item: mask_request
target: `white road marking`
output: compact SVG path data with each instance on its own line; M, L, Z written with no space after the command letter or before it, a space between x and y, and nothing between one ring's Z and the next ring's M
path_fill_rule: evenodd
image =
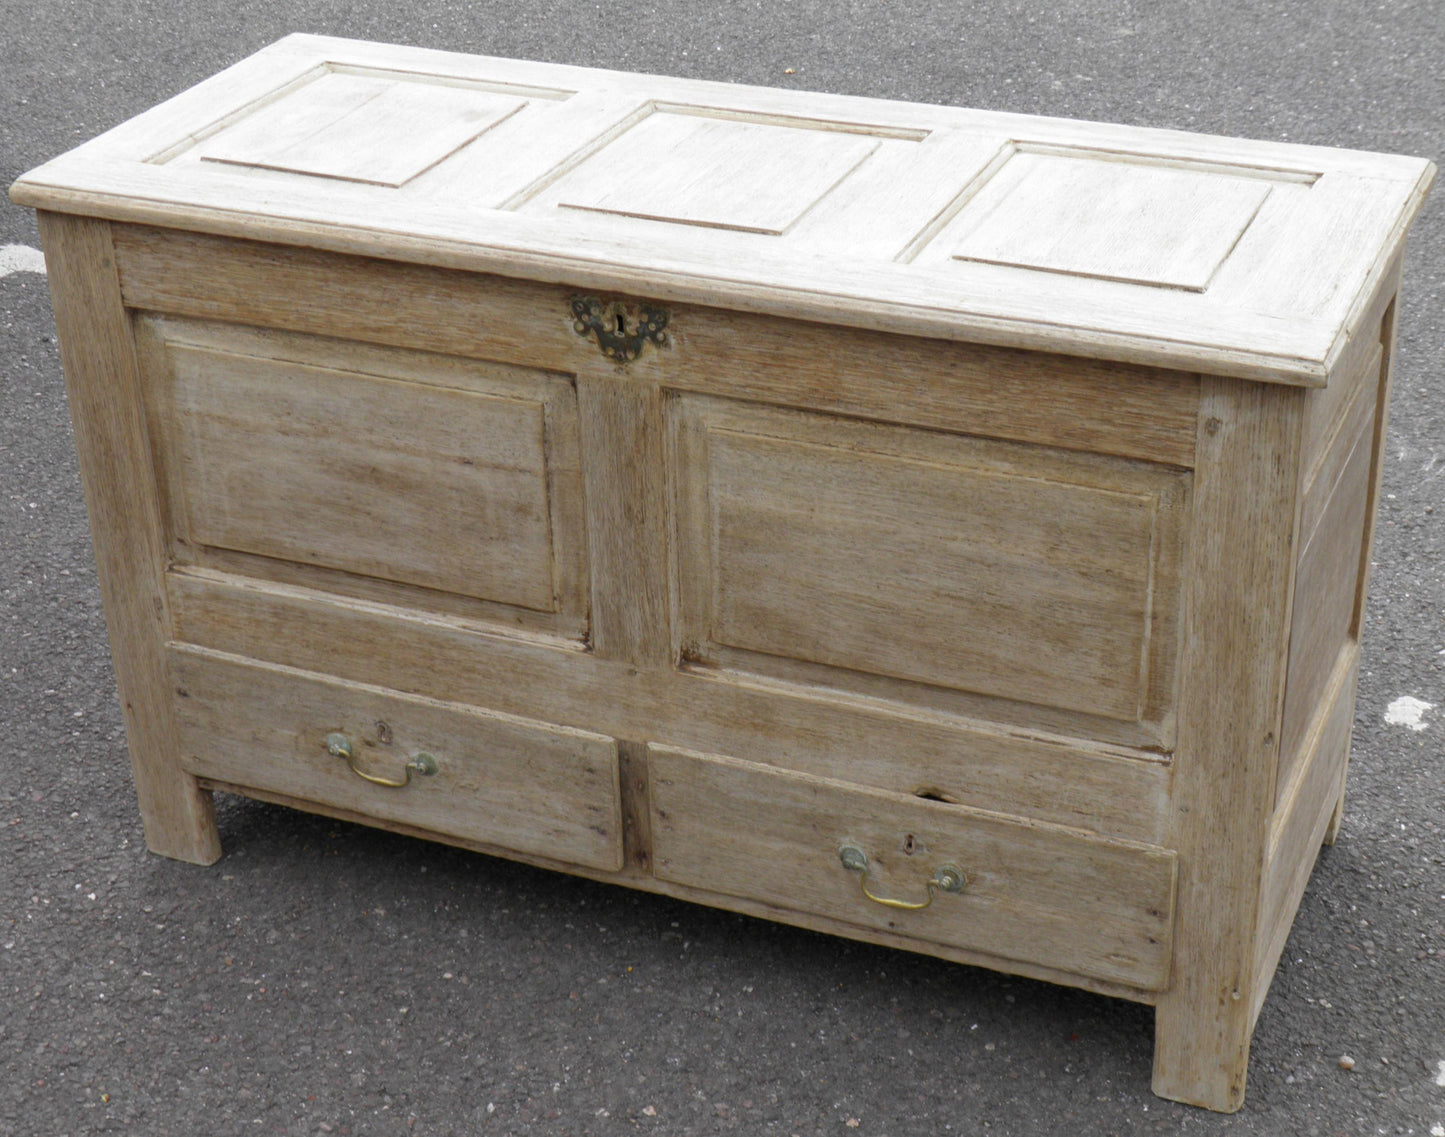
M1409 696L1401 696L1390 703L1385 712L1384 719L1387 724L1403 726L1418 732L1427 729L1423 719L1424 714L1434 708L1434 704Z
M39 250L23 245L0 245L0 278L16 273L27 272L45 274L45 264L43 255Z

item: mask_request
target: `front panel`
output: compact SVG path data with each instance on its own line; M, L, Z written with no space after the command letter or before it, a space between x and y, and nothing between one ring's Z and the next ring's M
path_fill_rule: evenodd
M1111 732L1167 748L1179 602L1178 579L1189 474L1175 468L684 395L672 401L678 652L683 662L916 701L933 698L921 688L992 700L973 708L1029 722L1027 705L1114 722Z
M570 377L535 369L367 347L339 340L144 315L136 322L150 423L177 560L425 607L438 607L580 636L585 630L587 582L575 387Z

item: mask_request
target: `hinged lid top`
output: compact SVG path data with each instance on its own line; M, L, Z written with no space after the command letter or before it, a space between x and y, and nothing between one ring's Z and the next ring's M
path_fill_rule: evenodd
M25 205L458 267L881 329L1022 346L1308 385L1322 384L1431 183L1435 167L1421 159L592 70L295 35L18 180L11 195Z

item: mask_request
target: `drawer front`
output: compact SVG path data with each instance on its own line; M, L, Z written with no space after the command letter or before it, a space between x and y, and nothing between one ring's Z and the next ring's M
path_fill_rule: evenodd
M176 647L170 651L185 768L197 776L341 808L384 822L396 822L507 849L606 871L621 869L623 850L616 741L600 735L395 692L194 648ZM436 772L408 771L408 763L426 764L428 754ZM361 774L406 785L386 787L367 780Z
M878 680L892 680L1132 724L1123 740L1168 746L1188 472L1169 467L693 397L674 403L674 462L680 650L686 660L807 681L908 698L907 689L879 690Z
M369 347L337 340L146 316L137 325L151 421L174 531L190 555L213 550L330 570L339 578L393 582L541 613L581 615L587 606L576 392L570 378L532 369Z
M1149 990L1161 990L1168 984L1176 871L1175 854L1156 847L1118 842L743 762L659 746L649 746L649 778L655 875L663 879L940 944L965 948ZM965 881L959 893L927 884L939 870L957 870ZM867 858L867 874L844 865L842 851L850 847ZM926 908L902 909L878 901L921 904L933 896Z

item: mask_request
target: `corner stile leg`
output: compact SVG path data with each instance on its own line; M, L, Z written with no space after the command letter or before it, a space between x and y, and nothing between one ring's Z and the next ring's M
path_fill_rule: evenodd
M129 751L148 847L159 854L204 865L218 860L220 849L211 798L180 765L180 746L165 655L171 616L164 586L165 557L158 494L145 425L130 322L123 303L109 222L42 212L40 222L64 370Z
M1179 854L1180 878L1172 988L1157 1003L1153 1088L1162 1097L1230 1113L1243 1104L1253 1019L1256 940L1262 872L1271 810L1289 626L1302 400L1299 391L1208 376L1203 380L1183 648L1181 672L1190 677L1180 702L1174 790L1174 842Z

